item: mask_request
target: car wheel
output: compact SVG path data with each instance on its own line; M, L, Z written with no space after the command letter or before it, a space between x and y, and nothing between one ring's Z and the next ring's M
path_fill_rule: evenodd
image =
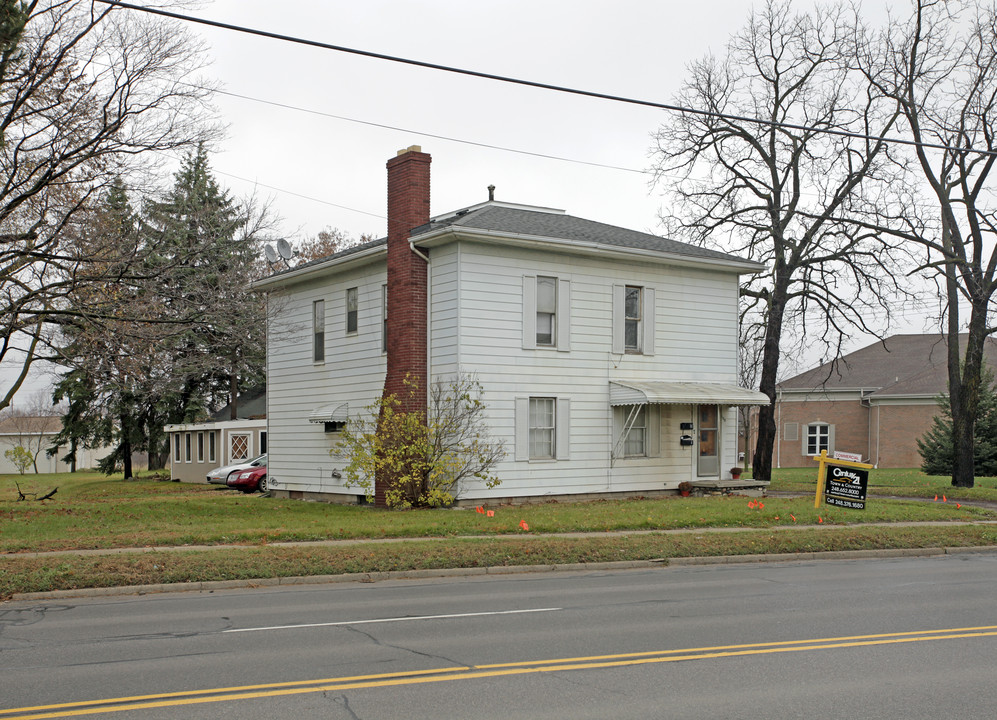
M267 476L263 476L258 483L258 491L264 493L268 492L268 485Z

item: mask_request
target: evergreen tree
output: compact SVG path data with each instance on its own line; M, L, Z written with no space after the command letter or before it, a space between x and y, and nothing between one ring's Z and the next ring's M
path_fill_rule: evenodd
M995 385L993 372L984 365L979 404L979 414L975 429L974 456L974 475L979 476L997 476L997 385ZM940 396L938 402L941 412L933 420L932 426L924 436L916 441L922 460L922 472L933 475L951 475L953 466L953 448L952 429L953 425L950 402L947 396Z

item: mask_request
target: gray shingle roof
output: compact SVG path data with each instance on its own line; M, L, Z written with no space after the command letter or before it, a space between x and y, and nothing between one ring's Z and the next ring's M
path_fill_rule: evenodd
M870 390L873 397L882 397L906 395L925 395L930 396L947 393L947 350L944 334L918 335L904 334L893 336L826 363L779 383L778 388L785 390ZM988 338L985 345L985 359L992 368L997 369L997 338ZM966 336L960 334L960 346L965 349Z
M744 262L743 258L654 235L556 212L488 204L461 214L452 215L413 230L413 237L445 227L464 228L598 244L617 247L646 250L703 259Z
M572 216L555 211L489 203L448 215L412 230L412 240L418 240L420 236L440 229L449 227L545 238L664 253L693 259L716 260L728 262L746 262L743 258L654 235ZM321 264L333 259L341 259L364 250L386 245L386 239L382 238L349 248L326 257L310 261L276 273L269 277L274 278Z

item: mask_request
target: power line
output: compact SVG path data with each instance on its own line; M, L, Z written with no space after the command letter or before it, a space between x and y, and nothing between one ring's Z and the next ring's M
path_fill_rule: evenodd
M217 94L269 105L281 108L378 128L391 130L419 136L437 139L489 149L541 158L639 174L652 174L648 171L548 154L541 153L502 146L409 129L335 114L269 100L262 99L222 90L212 90Z
M113 0L96 0L109 5L129 9L193 23L292 43L419 67L489 80L587 97L736 122L745 122L769 127L827 134L846 138L877 141L923 148L969 153L987 156L997 156L997 151L978 150L900 138L889 138L842 130L817 127L703 110L556 85L450 66L353 48L231 24Z

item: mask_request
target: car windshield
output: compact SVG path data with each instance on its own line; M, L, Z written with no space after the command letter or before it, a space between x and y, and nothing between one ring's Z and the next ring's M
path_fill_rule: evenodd
M268 455L264 454L253 460L249 463L253 466L265 466L267 463L267 456Z

